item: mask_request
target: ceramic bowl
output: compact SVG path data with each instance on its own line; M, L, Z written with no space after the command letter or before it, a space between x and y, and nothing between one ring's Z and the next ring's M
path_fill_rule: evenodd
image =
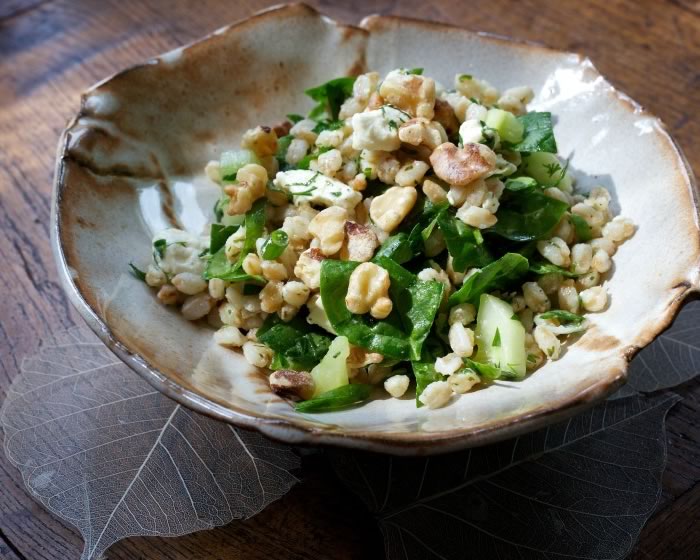
M437 24L371 15L357 27L339 24L298 3L273 9L224 28L195 43L119 73L84 93L80 110L61 137L55 179L52 232L60 276L73 304L114 352L159 390L190 408L293 444L329 444L401 454L425 454L443 452L508 438L567 417L605 397L624 382L629 359L670 323L684 297L700 288L700 244L697 190L682 154L658 120L613 88L585 57ZM357 409L303 416L269 391L264 374L250 367L241 356L214 344L210 328L185 321L177 312L157 303L154 292L128 274L128 262L148 263L153 232L172 225L200 233L212 217L211 210L219 190L203 176L204 163L236 145L247 128L311 109L303 90L332 78L372 69L383 73L398 67L420 67L443 84L450 84L457 71L478 75L502 89L530 84L536 93L531 108L552 111L561 154L568 157L582 188L603 184L613 193L614 209L635 221L639 231L616 253L614 273L605 284L612 298L608 311L591 316L592 326L563 356L518 383L503 382L460 397L441 410L416 409L413 398L391 399L383 396Z

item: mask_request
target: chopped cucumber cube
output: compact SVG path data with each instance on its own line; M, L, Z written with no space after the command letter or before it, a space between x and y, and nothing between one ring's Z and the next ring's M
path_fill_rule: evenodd
M342 335L334 339L331 343L326 354L318 365L313 368L310 373L315 383L314 397L342 386L349 384L348 373L348 367L346 361L349 355L350 347L348 339Z
M573 181L571 176L566 171L566 163L563 164L555 154L544 152L533 152L523 158L523 172L537 180L541 184L547 187L556 186L563 191L568 193L572 192L573 186Z
M224 181L234 181L238 170L244 166L253 163L260 164L260 160L252 150L242 149L240 150L236 150L224 152L221 154L220 161L220 175Z
M478 350L474 361L492 364L504 371L514 374L518 378L524 377L526 370L525 330L522 324L514 314L513 309L508 303L488 294L481 294L475 334Z
M487 126L496 130L502 140L514 144L518 143L523 139L524 129L524 125L510 112L494 108L488 110L485 122Z

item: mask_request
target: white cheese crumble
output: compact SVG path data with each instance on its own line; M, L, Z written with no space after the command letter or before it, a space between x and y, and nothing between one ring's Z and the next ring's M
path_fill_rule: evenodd
M470 143L480 143L484 141L482 126L480 121L475 119L468 119L462 123L459 129L459 134L463 145Z
M328 207L339 206L351 211L362 199L362 194L354 190L347 185L335 179L330 178L317 171L305 170L290 170L283 172L278 172L273 182L275 187L292 195L294 204L298 205L304 202L321 205Z
M160 257L154 247L154 259L159 268L166 274L172 276L185 272L201 275L206 267L206 260L199 256L205 248L209 247L209 237L194 235L186 231L170 228L158 232L153 238L154 244L159 240L165 240L165 246Z
M352 140L353 149L358 150L366 149L370 150L393 151L399 149L401 144L398 134L398 130L401 124L409 120L411 115L387 105L375 110L367 111L353 115L352 120L353 133Z

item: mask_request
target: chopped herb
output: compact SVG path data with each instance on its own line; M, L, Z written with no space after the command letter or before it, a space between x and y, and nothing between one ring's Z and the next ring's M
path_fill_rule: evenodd
M337 197L341 196L341 193L339 191L335 191L330 193L332 196Z
M556 163L553 163L549 164L545 164L544 166L550 178L554 176L554 174L561 170L562 168L560 164Z
M492 347L501 347L501 342L500 331L497 327L492 343Z
M423 68L413 68L405 71L408 74L418 75L422 75L424 70Z
M164 256L166 247L167 247L167 243L165 239L159 239L153 242L153 247L155 252L161 260Z
M459 80L460 82L469 81L473 79L473 76L469 74L462 74L459 76Z
M389 128L393 129L394 130L398 130L398 126L396 122L393 120L389 120L388 123Z
M585 317L563 310L553 310L540 314L540 318L547 320L556 320L561 325L580 325L585 321Z
M371 177L372 173L372 168L368 167L363 169L363 173L368 181Z
M537 356L533 354L529 353L527 355L527 362L532 364L537 362Z
M146 280L146 273L138 268L132 263L128 263L131 270L132 275L139 280L143 281L144 283Z
M301 115L297 114L287 114L286 117L288 120L295 124L299 122L305 118Z

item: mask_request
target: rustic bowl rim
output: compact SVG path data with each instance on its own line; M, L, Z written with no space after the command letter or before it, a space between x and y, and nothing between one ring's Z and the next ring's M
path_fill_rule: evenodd
M691 275L695 273L694 283L688 282L678 286L680 291L653 324L647 324L630 346L622 352L624 366L614 378L606 377L570 398L553 402L551 406L542 408L477 429L457 428L422 434L406 433L345 432L338 427L317 428L287 420L256 415L220 405L193 391L185 389L165 375L141 355L130 350L110 329L84 297L74 280L61 243L62 235L60 218L68 134L81 116L86 95L96 88L149 64L145 62L130 66L95 84L83 93L80 112L71 119L62 133L58 145L51 205L51 245L56 261L61 283L70 301L101 340L124 362L155 388L179 403L198 412L242 428L256 430L273 439L290 444L313 444L355 448L401 455L429 455L482 445L510 438L572 416L610 395L626 381L628 365L633 356L670 325L687 296L700 290L700 256L695 267L687 271ZM510 47L522 48L553 55L575 57L607 85L609 89L628 110L638 115L653 119L656 125L655 134L665 136L674 153L676 164L685 180L683 187L689 189L695 214L696 244L700 248L700 230L697 225L700 214L700 196L694 174L683 153L661 120L648 112L632 99L609 84L588 58L578 53L557 50L531 41L524 41L485 32L476 32L448 24L398 16L368 15L357 26L336 22L303 2L273 6L221 28L179 48L186 49L205 42L213 37L234 32L240 27L274 18L282 18L302 12L324 18L339 27L370 34L372 26L391 21L471 35Z

